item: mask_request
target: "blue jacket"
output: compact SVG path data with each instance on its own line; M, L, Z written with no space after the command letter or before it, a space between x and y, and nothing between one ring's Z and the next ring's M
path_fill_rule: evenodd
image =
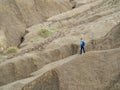
M82 39L80 46L84 47L85 45L85 43Z

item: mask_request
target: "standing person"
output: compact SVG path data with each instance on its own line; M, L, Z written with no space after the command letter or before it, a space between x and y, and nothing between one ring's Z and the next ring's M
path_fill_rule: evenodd
M81 37L80 48L80 54L82 54L82 50L85 54L85 42Z

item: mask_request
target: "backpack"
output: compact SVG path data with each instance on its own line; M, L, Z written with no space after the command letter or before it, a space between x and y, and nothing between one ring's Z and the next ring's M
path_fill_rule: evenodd
M83 40L81 46L85 47L83 46L85 46L85 42Z
M85 46L85 42L83 40L83 46Z

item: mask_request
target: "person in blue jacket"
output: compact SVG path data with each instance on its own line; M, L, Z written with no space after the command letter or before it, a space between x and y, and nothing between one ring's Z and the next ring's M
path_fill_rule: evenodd
M82 54L82 50L85 54L85 42L81 37L80 48L80 54Z

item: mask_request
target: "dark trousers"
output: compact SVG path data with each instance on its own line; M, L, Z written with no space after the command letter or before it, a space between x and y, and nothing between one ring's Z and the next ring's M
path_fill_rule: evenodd
M82 46L81 45L80 54L82 54L82 50L85 54L85 48Z

